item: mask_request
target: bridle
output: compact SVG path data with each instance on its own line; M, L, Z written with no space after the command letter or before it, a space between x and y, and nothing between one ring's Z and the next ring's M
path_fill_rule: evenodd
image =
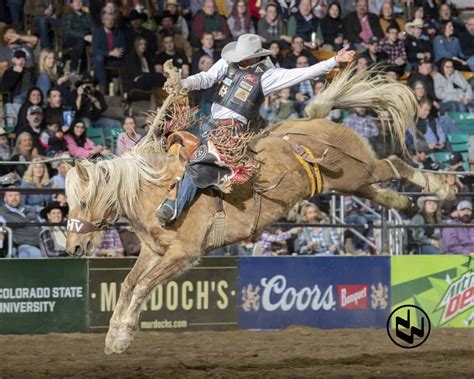
M75 218L69 217L67 221L67 230L69 233L84 234L93 232L100 231L107 229L111 225L116 221L109 222L105 217L101 221L95 222L91 222L79 218Z

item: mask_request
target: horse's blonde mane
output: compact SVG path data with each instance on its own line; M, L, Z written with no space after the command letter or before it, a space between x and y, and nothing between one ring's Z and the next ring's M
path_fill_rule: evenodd
M70 170L66 178L66 192L69 204L73 208L77 208L96 209L112 209L119 215L125 215L129 218L137 218L138 206L139 206L138 197L142 189L148 185L161 185L171 178L168 168L168 164L177 158L167 156L152 137L147 135L142 142L121 156L95 163L88 161L79 161L78 164L87 172L87 181L83 181L77 167Z

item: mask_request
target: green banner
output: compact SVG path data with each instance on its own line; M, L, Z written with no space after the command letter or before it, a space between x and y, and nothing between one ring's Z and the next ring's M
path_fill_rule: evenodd
M428 315L433 327L474 327L474 257L449 255L445 256L396 256L391 258L392 302L392 309L408 304L420 306Z
M59 259L37 260L2 260L0 266L0 333L9 334L27 334L57 332L74 332L87 331L87 305L86 294L87 260L65 259Z
M138 327L143 330L200 330L205 329L220 330L237 328L237 259L229 257L215 258L202 258L199 266L194 267L178 278L157 287L151 293L142 310ZM107 331L109 321L118 299L121 285L134 263L135 259L90 259L89 264L89 315L91 331Z

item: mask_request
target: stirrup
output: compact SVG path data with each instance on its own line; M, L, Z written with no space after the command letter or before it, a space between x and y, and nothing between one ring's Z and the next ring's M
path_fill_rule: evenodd
M165 226L172 222L172 221L176 219L177 213L177 206L176 202L172 201L173 200L166 199L158 208L155 213L161 226Z

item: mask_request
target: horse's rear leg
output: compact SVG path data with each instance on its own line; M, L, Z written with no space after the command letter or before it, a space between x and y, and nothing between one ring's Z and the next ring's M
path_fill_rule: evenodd
M426 191L436 193L440 199L454 198L454 194L447 183L445 183L441 176L437 174L422 172L410 166L397 157L392 155L388 158L383 160L377 160L375 164L374 177L380 182L399 179L406 180L426 190Z
M133 334L137 326L139 314L142 306L146 298L153 289L191 266L198 258L190 256L183 253L183 246L177 248L170 248L161 259L157 265L145 275L141 277L132 291L132 297L129 305L127 309L120 319L117 333L114 334L114 338L109 340L106 347L106 353L121 353L127 350L133 339Z
M140 279L146 275L152 268L156 266L161 257L150 249L144 244L142 244L141 252L131 271L129 273L122 284L119 297L109 324L109 329L106 337L105 348L105 353L109 354L113 352L109 349L115 339L116 339L121 320L123 315L130 305L133 290Z
M398 210L409 216L413 215L413 205L411 199L408 197L400 194L390 189L384 189L376 187L372 185L368 185L357 190L353 194L373 201L383 206L388 209L393 208Z

